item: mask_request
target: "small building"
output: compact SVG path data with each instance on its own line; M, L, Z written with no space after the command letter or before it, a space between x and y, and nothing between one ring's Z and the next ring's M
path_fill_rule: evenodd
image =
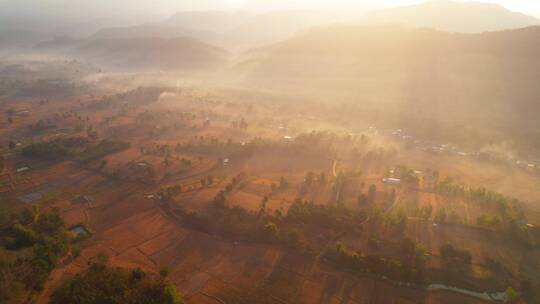
M88 230L82 225L78 225L71 228L70 231L71 232L73 237L77 237L81 236L82 237L86 236L90 234Z
M71 200L73 204L88 204L92 201L90 197L83 195L77 195Z
M401 184L401 180L396 178L384 178L383 181L384 184L391 185L399 185Z
M284 136L283 139L289 141L293 139L291 136Z
M30 170L30 167L26 166L23 166L16 169L17 174L18 173L20 173L25 172Z
M226 158L224 158L222 164L223 162L223 166L227 166L230 165L230 159Z
M137 165L138 167L142 168L146 168L150 165L148 163L144 162L138 162Z
M42 199L43 197L43 195L41 193L37 192L31 192L33 193L29 193L19 196L18 199L23 202L29 204Z
M17 112L16 113L15 115L23 117L29 116L30 115L30 111L28 110L21 110Z

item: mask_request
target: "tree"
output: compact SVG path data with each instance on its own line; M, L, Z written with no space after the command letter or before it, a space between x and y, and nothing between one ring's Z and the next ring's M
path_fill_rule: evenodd
M402 259L403 260L407 261L412 259L415 255L415 251L416 247L414 242L410 239L409 238L405 238L401 241L400 248L400 252Z
M368 248L374 250L378 249L379 247L379 240L375 237L373 236L368 238Z
M278 235L279 230L276 224L272 222L268 222L264 227L264 230L268 237L269 237L272 239L276 239Z
M376 194L377 190L376 186L373 184L369 187L367 197L367 201L369 204L373 204L375 201Z
M435 218L438 221L442 223L446 222L447 216L446 209L442 208L444 209L440 209Z
M395 203L396 197L397 196L396 191L397 190L393 189L391 191L388 200L389 198L389 203L391 204Z
M15 224L12 228L12 232L15 237L15 243L13 244L14 248L18 248L30 246L34 244L37 241L38 237L36 232L30 228L25 227L20 224Z
M426 259L427 248L422 244L421 243L417 243L415 247L415 251L416 261L415 259L417 269L422 270L424 266Z
M12 141L10 141L9 144L9 149L13 150L14 148L15 150L16 144L16 143Z
M403 208L399 208L396 217L397 220L396 221L397 227L399 230L404 232L406 227L407 227L408 221L408 217L406 214L404 209Z
M423 208L421 217L425 219L427 219L431 218L432 212L433 212L433 208L431 204L428 203L424 208Z
M365 194L361 193L358 197L357 201L359 206L359 207L363 207L367 205L368 201L368 197Z
M336 252L339 254L344 254L346 253L346 249L343 243L341 242L337 242L335 246Z
M315 178L315 174L312 172L308 172L306 175L306 176L304 180L305 185L308 186L312 185L313 182Z
M288 188L288 183L284 177L282 176L280 179L280 183L279 188L282 190L284 190Z
M295 246L299 243L300 235L298 231L296 230L290 230L287 234L287 241L291 246Z
M242 118L239 124L239 127L242 129L246 129L248 128L248 124L244 118Z
M176 288L173 284L169 283L165 286L164 293L165 303L175 304L179 304L184 303L182 296L177 292Z
M0 156L0 173L4 170L5 166L5 158L2 156Z
M325 184L326 182L326 176L324 172L322 172L320 176L320 179L319 180L321 184Z
M160 276L163 278L165 278L169 276L169 269L166 267L162 267L159 272Z
M513 301L517 299L518 295L516 291L511 287L508 287L505 292L505 293L507 300L512 302Z
M260 211L264 213L265 212L266 212L267 205L269 198L266 196L264 196L261 202Z
M91 139L92 140L96 140L98 139L98 135L97 131L94 130L92 125L91 125L89 126L88 126L86 131L87 133L87 137Z
M131 271L131 279L137 281L139 281L143 279L146 275L146 273L140 268L136 268Z

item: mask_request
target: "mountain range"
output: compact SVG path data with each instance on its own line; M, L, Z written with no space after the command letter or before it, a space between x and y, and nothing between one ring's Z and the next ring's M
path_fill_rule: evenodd
M368 14L362 21L365 24L375 25L379 24L396 24L414 27L425 27L450 32L473 33L520 28L536 25L540 25L540 19L520 13L510 11L502 6L495 4L476 2L459 2L448 0L431 0L422 4L386 9L373 12Z
M515 31L510 30L540 24L539 19L510 11L498 5L469 2L457 2L446 0L433 0L422 4L375 11L366 15L347 18L326 12L312 11L270 11L262 13L238 11L194 11L180 12L164 20L132 26L102 28L90 35L81 36L78 27L72 30L80 35L56 35L50 31L33 31L17 30L15 24L0 31L0 49L15 48L34 52L79 59L116 68L173 69L203 69L230 64L238 64L233 70L241 66L241 75L251 75L251 83L275 75L280 77L271 85L278 85L286 80L288 86L294 86L294 82L313 81L314 77L328 78L328 82L343 80L342 86L347 86L348 76L357 75L360 68L376 73L381 69L392 69L400 65L403 69L391 73L398 76L411 71L411 66L402 67L406 62L410 65L421 64L412 70L419 72L428 68L428 59L436 57L435 67L452 67L451 63L441 58L461 58L453 67L463 65L463 71L472 68L467 66L474 56L486 56L481 59L492 58L497 63L502 62L501 51L512 49L514 55L536 51L530 44L537 41L534 28ZM526 36L524 40L514 41L520 45L511 45L509 35ZM461 35L467 33L495 32L504 32L489 34ZM399 58L400 62L392 65L387 64ZM515 60L517 65L527 60ZM513 55L504 55L505 61ZM398 25L408 27L397 30ZM382 62L378 65L373 65L378 60ZM408 74L402 79L411 79ZM487 47L481 49L483 42ZM487 68L494 67L492 62ZM419 27L425 30L413 30ZM366 75L362 77L378 77Z

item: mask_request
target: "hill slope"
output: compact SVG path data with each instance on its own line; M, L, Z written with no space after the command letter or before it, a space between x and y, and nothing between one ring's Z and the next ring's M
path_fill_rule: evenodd
M470 123L495 126L506 129L535 128L540 110L540 90L536 83L540 76L540 62L537 55L540 51L540 26L508 31L479 34L454 34L421 29L402 28L397 26L377 27L360 27L333 27L314 30L279 44L247 54L235 72L244 74L244 83L266 89L274 89L306 94L331 101L339 100L362 104L365 108L392 114L405 121L438 120L459 126L463 123Z
M226 59L226 52L218 48L201 42L195 39L185 38L162 39L164 38L141 38L109 40L92 40L83 44L72 50L72 53L83 56L92 62L98 62L124 68L128 67L138 68L161 69L167 70L172 69L189 69L210 68L220 64Z

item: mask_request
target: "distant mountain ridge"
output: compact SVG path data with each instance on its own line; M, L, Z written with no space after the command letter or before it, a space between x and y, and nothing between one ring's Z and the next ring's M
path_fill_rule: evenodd
M38 45L37 51L80 59L90 62L107 66L124 69L179 70L210 69L217 67L227 62L228 53L222 49L189 37L164 38L154 37L115 39L87 39L75 40L67 38L61 38Z
M330 14L312 11L281 11L261 13L218 11L189 11L177 13L162 22L150 23L132 27L114 28L103 29L95 34L91 38L132 38L151 37L170 38L182 36L188 36L213 44L232 49L241 49L271 44L288 38L300 31L314 26L327 25L336 21L336 17Z
M396 24L417 27L426 27L448 32L473 33L520 28L536 25L540 25L540 20L534 17L511 11L498 4L475 2L460 2L448 0L431 0L422 4L399 7L375 11L366 15L362 22L368 24Z
M55 38L49 33L0 29L0 51L10 48L78 58L95 60L99 63L111 63L116 66L125 65L151 67L152 63L156 63L156 68L174 68L210 66L218 62L228 61L228 51L241 52L250 49L263 48L291 38L313 28L330 26L340 20L339 16L324 12L290 10L292 11L272 11L264 13L220 11L193 11L179 12L164 20L132 26L104 28L85 38L72 38L65 36ZM449 0L433 0L420 4L376 11L354 20L347 19L350 24L377 25L399 24L415 28L430 28L447 32L470 33L489 32L519 28L540 24L540 20L523 14L512 12L499 5L471 2L457 2ZM130 64L126 63L126 58L137 58L137 62ZM159 52L163 54L162 58L151 58L151 56L161 56ZM357 37L350 37L351 41L358 41ZM194 59L183 61L183 56ZM323 50L332 45L322 45ZM173 54L177 54L178 58L174 58ZM193 52L202 54L196 56Z

